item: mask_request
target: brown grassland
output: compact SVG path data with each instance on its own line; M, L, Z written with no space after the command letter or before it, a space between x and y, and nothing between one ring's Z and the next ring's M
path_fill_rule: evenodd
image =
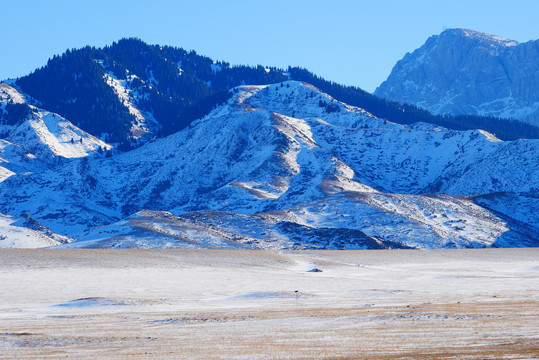
M50 358L105 359L459 359L538 359L539 352L539 249L481 249L477 250L389 251L348 251L290 252L187 250L0 250L0 359L46 359ZM316 267L323 272L306 272Z

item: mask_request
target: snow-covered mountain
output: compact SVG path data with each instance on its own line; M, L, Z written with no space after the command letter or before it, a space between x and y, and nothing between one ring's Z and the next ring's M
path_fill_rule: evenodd
M194 121L208 114L213 107L226 101L229 89L246 84L262 85L290 80L303 81L314 85L326 93L351 105L360 107L379 117L402 124L424 122L459 130L482 128L494 134L502 140L512 140L522 138L539 138L539 128L515 120L510 123L498 119L467 115L451 116L438 116L412 105L391 102L368 93L357 87L345 86L324 79L300 67L279 68L270 66L232 66L227 62L215 60L181 48L147 44L139 39L130 38L120 40L102 48L87 47L67 51L61 55L55 55L42 67L23 77L7 82L28 98L28 103L67 119L75 126L115 146L117 150L126 151L139 146L154 138L169 135L188 126ZM8 116L12 120L24 115L24 107L11 111L15 116Z
M18 219L8 215L0 214L0 248L38 248L55 246L68 243L74 239L54 233L25 214Z
M112 146L83 131L61 116L28 104L26 95L15 88L14 84L0 83L0 115L4 115L11 104L27 105L28 113L13 123L0 123L0 183L15 175L26 176L54 170L61 163L74 159L86 157L105 156L105 152L111 150ZM55 233L32 218L23 210L14 215L0 214L0 248L10 247L25 248L54 246L75 240L66 236ZM19 201L16 194L8 192L3 195L1 202L2 206Z
M45 162L57 161L61 158L80 158L92 155L98 155L113 148L112 146L75 126L68 120L59 115L28 104L27 96L8 83L0 83L0 111L4 111L8 103L28 105L29 110L29 114L15 123L1 124L0 134L4 142L9 142L17 145L33 156Z
M493 35L465 29L447 29L439 35L430 37L423 46L411 53L406 54L395 66L387 80L376 89L375 94L384 98L416 105L437 114L475 114L517 119L539 126L539 40L520 43Z
M62 246L75 247L212 247L293 249L306 248L339 248L538 246L539 233L539 140L504 142L481 130L453 131L427 124L401 125L377 118L364 110L341 103L306 83L289 81L272 85L236 87L230 100L183 130L164 138L154 140L134 150L109 157L87 157L65 161L38 172L13 174L0 183L0 212L14 216L24 214L52 232L78 240Z

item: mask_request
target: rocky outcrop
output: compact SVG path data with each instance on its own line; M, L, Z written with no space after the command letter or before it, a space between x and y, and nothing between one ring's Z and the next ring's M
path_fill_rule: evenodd
M422 47L408 54L396 64L387 80L376 89L375 94L381 97L404 103L414 104L437 114L467 114L493 116L518 119L539 126L539 40L531 41L522 44L496 36L475 31L462 29L448 29L439 35L430 37Z

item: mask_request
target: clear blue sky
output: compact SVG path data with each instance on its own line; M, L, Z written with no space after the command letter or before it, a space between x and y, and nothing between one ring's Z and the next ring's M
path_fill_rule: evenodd
M522 42L539 38L539 0L453 0L449 1L425 0L392 1L380 0L319 1L315 0L229 1L200 0L196 1L80 0L0 0L0 79L20 77L45 64L49 58L68 49L91 45L101 47L123 37L138 37L149 43L177 46L235 64L266 65L284 67L291 65L303 66L327 79L373 91L389 74L396 61L424 43L428 37L449 28L460 27L491 33Z

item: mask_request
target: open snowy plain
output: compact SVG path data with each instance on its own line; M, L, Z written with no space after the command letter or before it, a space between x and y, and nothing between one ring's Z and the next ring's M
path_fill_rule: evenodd
M152 358L177 359L358 358L386 359L423 358L533 359L539 357L539 249L522 249L339 251L313 251L291 252L210 250L144 250L0 249L0 358L148 359Z

